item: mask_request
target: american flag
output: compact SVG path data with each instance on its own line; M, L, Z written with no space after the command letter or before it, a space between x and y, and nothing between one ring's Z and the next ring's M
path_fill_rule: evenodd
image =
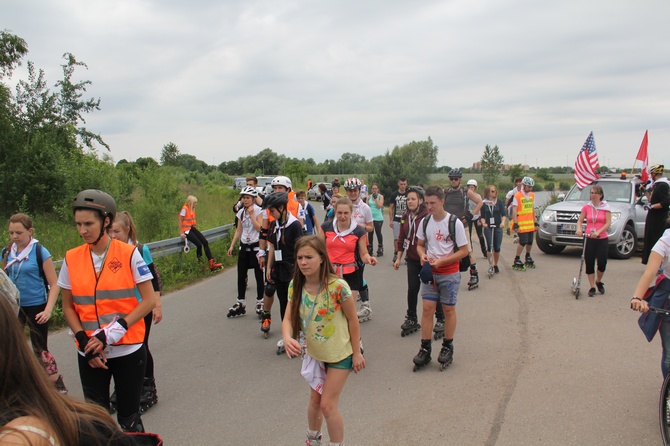
M594 140L593 132L591 132L586 140L579 153L576 161L574 170L575 170L574 176L579 189L582 189L586 187L600 177L596 172L599 167L598 157Z

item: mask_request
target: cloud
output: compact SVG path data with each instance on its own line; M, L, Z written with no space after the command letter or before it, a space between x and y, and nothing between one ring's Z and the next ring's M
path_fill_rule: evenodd
M670 9L666 2L614 0L540 2L528 0L434 1L309 2L305 1L120 1L107 3L66 0L59 3L9 0L5 10L10 29L28 41L31 61L46 69L50 79L57 80L61 53L71 51L90 68L76 74L93 82L88 93L102 99L102 110L88 117L88 128L101 132L116 159L160 155L161 146L173 140L184 152L215 164L267 148L294 158L337 159L342 152L357 152L369 158L406 143L431 136L440 150L440 164L468 166L479 159L486 144L498 144L507 161L536 160L540 165L572 164L586 136L593 129L601 159L623 167L631 164L645 129L650 129L650 157L661 157L670 140L667 118L670 32L664 22Z

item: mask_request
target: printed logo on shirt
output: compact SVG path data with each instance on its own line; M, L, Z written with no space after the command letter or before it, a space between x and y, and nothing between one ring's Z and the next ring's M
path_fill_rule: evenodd
M138 271L141 277L142 276L147 275L151 272L150 271L147 265L145 264L141 265L138 265Z
M115 256L108 264L110 270L115 273L122 268L122 264Z

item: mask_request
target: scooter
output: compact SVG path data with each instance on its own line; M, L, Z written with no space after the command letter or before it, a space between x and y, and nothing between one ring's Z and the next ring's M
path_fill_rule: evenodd
M582 239L583 244L581 256L580 266L579 273L578 277L573 277L572 288L572 292L577 300L579 298L581 282L582 275L585 257L586 239L586 235L584 235Z

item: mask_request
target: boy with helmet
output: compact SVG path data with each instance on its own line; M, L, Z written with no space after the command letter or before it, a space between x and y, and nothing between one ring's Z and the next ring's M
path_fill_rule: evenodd
M368 233L374 231L374 223L370 207L362 201L360 194L362 183L358 178L349 178L345 181L344 185L348 198L353 202L353 208L352 219ZM358 312L359 322L365 322L371 318L371 309L369 301L369 288L363 277L364 271L364 265L361 261L361 274L363 285L359 292L361 302L361 306ZM372 248L366 236L368 253L372 252Z
M292 189L292 182L287 176L275 176L270 183L273 193L283 192L287 193L288 200L286 204L287 210L299 221L302 227L304 223L299 215L299 204L295 197L295 193ZM263 219L260 240L260 250L258 256L261 268L264 268L265 259L266 239L270 224L274 219L271 215L269 209L267 212L263 214Z
M67 251L57 283L62 289L63 312L69 326L74 333L78 350L78 365L85 398L106 408L110 408L109 395L110 380L114 378L117 396L119 425L126 431L143 432L144 428L140 416L140 401L145 372L146 350L143 343L145 332L144 318L156 305L155 295L151 282L153 277L140 253L134 245L110 238L107 232L113 222L116 212L116 203L112 197L100 190L85 190L78 194L72 204L77 229L85 244ZM139 301L134 294L136 286L143 300Z
M467 222L466 218L467 200L473 201L475 205L471 212L478 215L483 203L482 199L473 191L461 186L462 177L462 173L460 169L452 169L449 174L450 187L444 190L444 210L458 217L465 226ZM466 236L468 239L468 246L470 265L470 279L468 283L468 289L471 290L478 287L478 272L476 266L476 257L473 253L469 236L466 231Z
M228 256L232 258L234 245L240 240L237 270L238 268L238 294L237 301L229 310L227 317L232 317L246 314L246 290L248 269L253 269L257 286L256 313L261 316L264 282L263 272L256 256L259 250L259 239L262 222L263 209L254 202L259 194L253 186L245 186L240 192L240 200L243 207L237 212L236 217L241 224L238 224L228 251Z
M655 164L649 167L649 173L652 181L645 191L648 201L647 207L648 211L645 222L644 246L641 263L646 265L650 254L653 247L663 234L666 227L666 222L668 218L668 208L670 205L670 183L667 178L663 176L664 170L664 165L660 164Z
M264 296L261 329L267 338L270 329L271 319L271 309L276 291L280 304L280 310L281 320L283 320L288 301L288 288L293 276L295 257L294 247L297 239L303 235L302 225L294 215L288 211L289 196L287 192L274 192L265 197L261 208L267 209L273 218L268 231L267 239L268 245L266 275L267 284ZM278 355L282 352L284 347L283 338L277 344Z
M516 248L516 254L513 266L513 269L523 271L527 268L535 268L534 262L530 254L536 229L538 225L536 219L534 208L534 194L532 190L535 181L530 177L524 177L521 182L522 186L522 190L516 193L513 198L512 207L513 229L518 235L518 244ZM525 263L520 260L520 256L525 246L526 252Z

